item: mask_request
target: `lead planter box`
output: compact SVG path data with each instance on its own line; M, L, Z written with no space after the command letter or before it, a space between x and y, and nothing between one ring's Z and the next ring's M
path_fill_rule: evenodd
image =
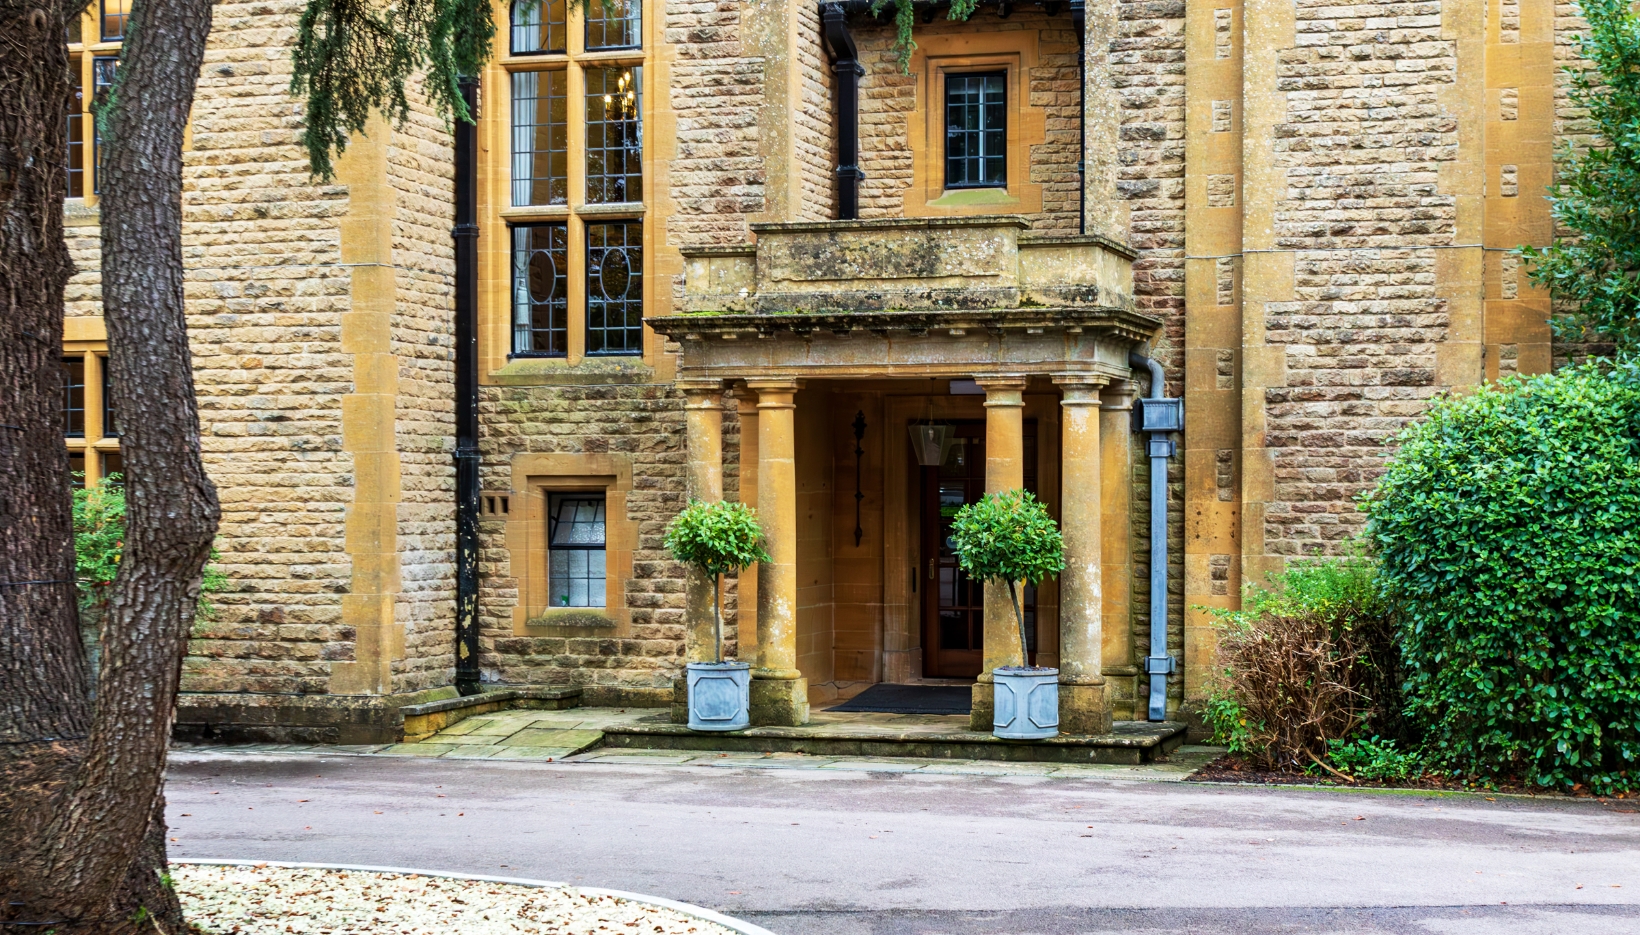
M994 736L1005 739L1032 740L1048 738L1058 734L1058 672L1056 668L1032 667L1000 667L993 670L994 686Z
M687 663L688 726L692 731L725 731L742 729L749 726L749 664L742 662L722 662L718 663Z

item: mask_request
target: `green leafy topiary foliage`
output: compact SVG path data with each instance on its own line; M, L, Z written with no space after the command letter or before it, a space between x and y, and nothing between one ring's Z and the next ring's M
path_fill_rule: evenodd
M721 575L735 572L755 562L768 561L769 557L763 547L763 533L753 509L741 503L724 501L709 503L691 499L687 507L677 515L667 527L664 543L675 559L699 569L712 578L714 591L715 657L718 662L722 659Z
M970 575L983 581L1001 580L1006 582L1020 634L1021 666L1029 665L1024 655L1027 643L1025 627L1015 583L1022 581L1033 585L1060 572L1065 567L1062 538L1057 525L1044 506L1027 490L1011 490L982 496L980 500L962 507L952 521L950 538L960 566Z
M1558 337L1579 342L1602 335L1614 341L1620 351L1640 351L1640 18L1627 0L1580 0L1578 5L1589 26L1589 35L1577 37L1580 52L1594 68L1568 70L1572 103L1586 109L1599 138L1595 146L1580 150L1567 140L1557 158L1556 184L1549 191L1556 226L1575 232L1572 238L1557 238L1549 248L1521 247L1534 283L1579 306L1575 317L1553 320Z
M1370 538L1381 560L1380 578L1398 605L1408 713L1426 732L1427 751L1436 765L1483 781L1515 775L1545 786L1587 785L1600 793L1640 788L1640 543L1640 374L1628 365L1611 375L1580 367L1439 400L1398 438L1400 448L1368 501Z

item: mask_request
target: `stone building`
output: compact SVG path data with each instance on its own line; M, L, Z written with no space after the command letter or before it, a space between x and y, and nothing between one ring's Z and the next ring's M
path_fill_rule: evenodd
M479 80L474 158L459 166L450 129L426 106L351 143L332 184L312 180L298 142L303 104L288 95L292 34L303 0L219 2L192 121L184 184L190 322L207 463L222 493L221 566L232 583L190 645L181 731L356 742L396 736L405 705L448 696L461 674L484 685L579 691L581 703L666 707L686 659L705 658L709 590L662 550L663 527L690 496L756 504L775 560L726 583L729 652L755 662L754 698L763 723L788 723L876 682L976 678L976 719L989 703L983 672L1019 649L998 597L962 579L943 546L942 518L987 489L1028 487L1064 525L1071 571L1029 593L1031 658L1061 668L1067 730L1147 717L1151 538L1147 436L1134 431L1135 395L1183 397L1184 423L1166 474L1166 657L1167 715L1187 714L1212 670L1209 613L1295 556L1339 551L1361 526L1354 498L1373 483L1393 434L1438 392L1551 365L1547 296L1530 286L1508 249L1551 237L1546 199L1554 143L1580 130L1557 68L1574 60L1575 8L1539 0L983 2L966 23L918 0L910 57L902 60L892 16L858 0L692 0L497 4L496 55ZM68 449L89 483L120 468L99 307L95 137L89 103L116 69L124 0L99 0L70 38L83 95L71 115L69 237L81 270L67 291ZM478 418L476 599L465 617L457 602L457 306L464 287L475 301ZM472 173L477 259L462 266L452 234L460 173ZM918 426L940 426L947 440L925 467L911 445ZM476 655L457 652L458 618L476 625ZM1135 350L1161 365L1163 387L1132 366Z

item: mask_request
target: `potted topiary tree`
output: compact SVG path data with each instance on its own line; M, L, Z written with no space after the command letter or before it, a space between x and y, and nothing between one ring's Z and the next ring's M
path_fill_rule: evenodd
M670 522L663 541L675 559L698 569L709 576L713 582L714 642L714 661L687 663L688 727L694 730L736 730L749 725L749 664L722 658L721 577L756 562L770 560L762 545L763 533L752 509L744 504L724 501L710 503L694 500Z
M961 508L952 522L951 542L963 571L983 581L1005 581L1020 635L1021 656L1019 665L994 668L994 735L1007 739L1041 739L1058 734L1057 668L1031 667L1026 654L1027 639L1017 586L1018 581L1034 585L1064 569L1063 542L1057 525L1042 503L1026 490L1012 490L991 494Z

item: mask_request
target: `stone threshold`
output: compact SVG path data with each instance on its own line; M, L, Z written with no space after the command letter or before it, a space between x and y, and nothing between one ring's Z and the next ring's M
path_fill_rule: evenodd
M916 726L907 728L833 716L799 727L757 727L731 732L698 732L670 721L665 715L605 727L602 748L774 753L801 753L824 756L904 757L1020 762L1142 765L1166 756L1185 742L1187 725L1182 722L1117 721L1111 734L1087 736L1062 735L1038 741L1003 740L991 734L960 729L965 717L940 718L953 722L949 728L928 722L935 718L919 718Z
M576 688L556 688L537 686L524 686L480 692L474 695L454 697L399 707L403 718L404 743L418 742L469 717L512 709L561 710L577 707L582 692Z

